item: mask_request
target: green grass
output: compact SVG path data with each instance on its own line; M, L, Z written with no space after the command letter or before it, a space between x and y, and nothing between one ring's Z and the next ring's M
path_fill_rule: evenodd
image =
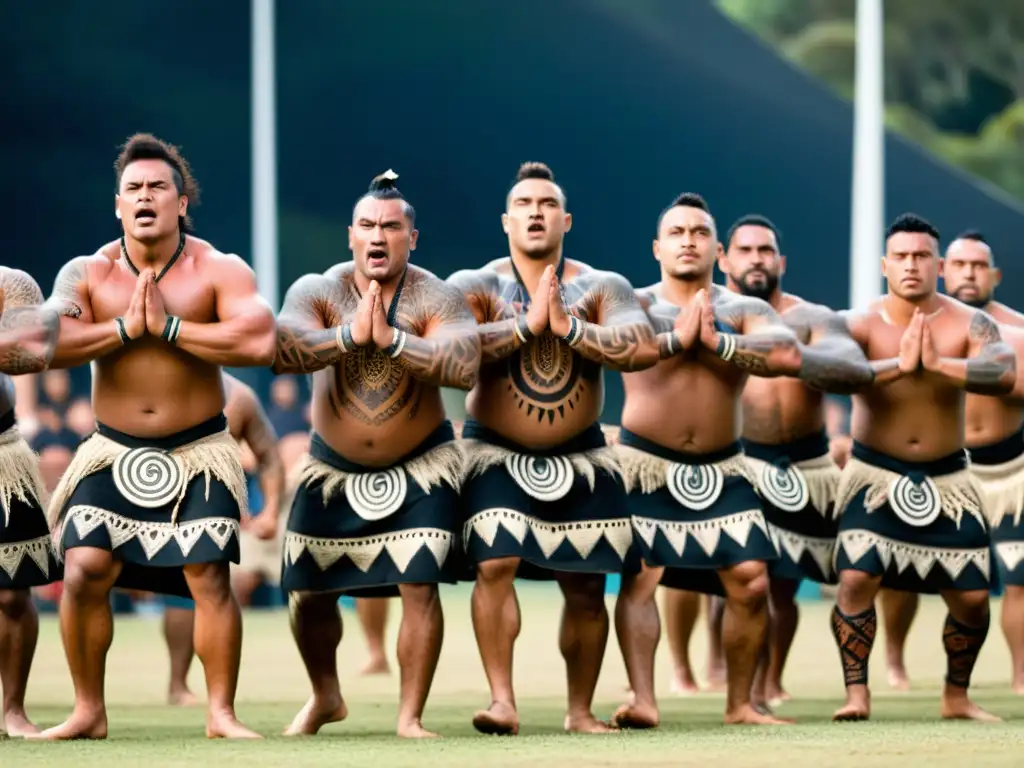
M244 722L270 738L260 743L212 742L203 738L203 708L179 709L163 705L168 665L157 618L126 618L117 622L108 675L110 739L99 743L0 742L0 766L111 767L116 760L131 766L335 766L481 768L485 766L685 766L727 761L729 766L772 766L830 768L907 765L954 766L1024 765L1024 698L1013 697L1008 690L1009 657L996 620L976 670L974 694L979 703L1007 719L1002 725L943 722L937 717L939 685L945 668L940 639L944 608L938 599L925 599L910 638L907 659L914 690L897 695L886 688L881 638L876 650L871 679L874 690L874 720L860 724L833 724L828 720L842 698L841 672L828 626L829 603L806 603L785 681L795 700L780 708L781 713L799 719L795 727L763 729L721 726L724 699L719 693L679 699L668 692L669 660L664 641L659 649L657 680L664 725L655 733L632 732L600 737L569 736L560 732L564 705L564 669L557 648L558 599L552 588L526 584L519 589L525 622L517 647L515 675L522 720L521 736L511 739L479 736L470 725L471 714L489 700L470 625L468 586L444 589L447 637L424 723L444 737L428 743L403 742L394 736L398 676L362 679L357 674L367 655L356 617L346 612L346 635L339 652L343 686L351 713L346 723L326 727L317 737L294 740L277 736L309 695L307 682L282 612L247 614L238 710ZM54 725L69 714L72 690L54 619L45 617L30 689L30 713L40 726ZM626 679L615 641L610 644L597 695L597 714L607 717L622 700ZM699 673L703 670L705 647L702 623L690 648ZM197 695L203 692L201 668L196 663L189 678ZM399 609L395 604L389 628L392 644L397 631Z

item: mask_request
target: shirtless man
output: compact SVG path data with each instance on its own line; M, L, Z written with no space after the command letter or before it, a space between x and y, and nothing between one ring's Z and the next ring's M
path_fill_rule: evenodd
M462 455L442 402L441 387L470 389L477 379L481 348L473 317L461 293L426 270L408 263L416 244L415 211L394 185L397 176L390 171L376 178L354 207L348 242L354 260L331 267L324 274L303 276L288 291L278 320L280 331L275 373L313 373L312 444L287 525L282 586L290 595L293 634L313 686L312 696L287 729L286 735L313 735L327 723L343 720L347 714L338 679L336 655L343 631L337 602L340 594L367 596L399 595L403 606L397 653L401 677L397 735L412 738L436 736L422 726L422 715L442 646L443 616L437 584L458 581L458 489L462 475Z
M189 204L196 201L197 186L177 149L146 133L129 138L116 162L115 213L125 231L121 239L104 245L95 255L75 258L59 271L50 302L61 316L60 339L52 367L68 368L91 363L96 432L79 447L50 504L50 523L66 566L60 610L62 635L75 690L75 709L67 721L40 734L45 739L106 738L108 727L104 696L105 665L113 630L109 593L114 586L194 598L196 610L195 648L205 668L208 694L207 737L259 738L235 719L234 704L241 649L241 616L230 586L229 563L239 561L238 526L247 498L238 445L227 431L221 366L270 366L276 349L273 312L258 294L253 271L236 255L220 253L209 243L186 234Z
M777 537L780 557L769 565L770 621L767 659L760 665L753 696L754 702L775 705L789 698L781 684L784 667L796 632L799 616L795 596L803 578L824 584L835 584L832 563L837 525L831 510L840 472L830 457L829 439L825 429L825 393L794 377L763 378L755 376L746 380L742 400L743 450L754 470L767 522ZM766 301L795 333L802 344L838 343L827 337L831 323L843 328L843 321L827 308L782 291L781 281L787 262L780 250L778 231L769 219L749 214L732 225L727 236L727 251L721 262L729 290ZM849 349L850 339L842 330L837 339L843 349Z
M250 387L231 375L223 373L227 401L224 411L231 437L249 448L257 464L264 503L261 513L255 517L244 516L239 536L241 565L258 560L280 562L281 549L278 542L278 523L285 479L283 465L277 449L277 436L256 394ZM187 678L194 653L193 637L195 616L193 600L168 595L164 600L163 631L170 658L170 674L168 700L172 705L187 706L196 702L188 686ZM236 568L231 578L236 598L243 604L247 602L241 592L251 593L250 580Z
M523 163L508 194L502 224L509 241L510 257L495 260L481 269L457 271L448 280L466 294L479 326L483 358L480 381L467 398L468 416L462 434L469 460L462 496L466 519L464 541L477 577L472 599L472 620L491 695L491 705L473 716L474 728L486 734L517 734L520 724L512 684L513 647L520 628L520 613L514 585L515 576L557 581L565 600L559 643L568 672L568 710L563 727L570 732L604 733L612 730L593 716L592 701L607 642L609 624L604 595L606 573L620 573L631 550L632 538L614 458L598 421L603 405L602 366L623 371L653 365L659 358L658 340L626 279L565 258L562 244L571 224L564 193L546 164Z
M1005 592L1002 601L1002 628L1011 653L1013 691L1024 695L1024 551L1024 376L1018 375L1014 392L1001 398L969 394L966 398L965 440L974 473L982 483L997 569ZM1004 339L1013 346L1019 360L1024 357L1024 316L992 298L1001 276L991 250L981 233L970 231L961 234L950 244L945 254L943 274L946 293L966 304L987 313L999 324Z
M0 551L4 555L0 560L0 691L2 695L2 730L13 738L39 733L25 713L25 692L38 636L38 617L31 598L30 589L60 580L59 562L55 558L43 508L46 496L38 458L18 431L14 408L14 385L10 377L41 372L49 365L56 345L59 325L56 313L42 306L44 296L35 280L23 271L0 266Z
M851 456L843 470L835 504L839 527L835 562L840 580L832 621L833 633L840 651L847 693L847 703L833 715L836 720L869 719L868 661L876 630L875 596L881 586L922 593L941 593L949 611L942 634L948 662L940 713L946 718L998 720L967 698L970 676L989 628L989 533L980 485L970 471L964 444L965 393L999 397L1013 391L1016 374L1016 353L1002 340L998 325L986 314L936 292L941 267L937 230L921 218L904 213L888 228L882 267L889 293L866 310L847 317L849 332L871 361L875 381L853 395Z
M635 699L617 710L614 721L626 727L657 727L659 716L653 688L654 657L661 630L654 596L659 582L673 588L724 594L723 644L727 663L726 724L780 724L787 722L753 708L750 689L767 625L768 563L778 558L755 487L758 479L745 459L740 441L739 403L748 375L800 377L822 387L830 374L866 379L871 375L861 354L848 360L799 346L796 337L766 302L712 286L713 268L722 251L708 206L698 194L679 195L659 216L653 250L661 268L661 282L640 291L648 297L648 313L659 332L670 334L670 358L648 371L624 375L625 398L618 450L632 522L642 555L642 571L624 574L616 609L616 628Z

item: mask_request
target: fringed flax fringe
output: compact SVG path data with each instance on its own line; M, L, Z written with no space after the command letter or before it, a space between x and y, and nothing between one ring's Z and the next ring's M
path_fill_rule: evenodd
M981 486L983 496L985 513L992 526L998 526L1005 516L1012 514L1014 527L1020 525L1024 503L1024 454L1004 463L993 465L972 464L971 469Z
M620 468L622 478L627 494L638 486L643 494L653 493L667 484L667 474L671 467L678 465L677 461L673 462L626 445L618 444L614 448ZM743 454L738 454L713 464L721 471L724 477L736 476L744 478L756 488L754 475Z
M519 455L530 455L527 453L521 454L503 447L477 440L462 440L461 445L465 457L464 478L468 479L483 472L492 467L503 464L509 457ZM569 460L577 474L586 479L591 490L594 490L596 479L595 468L603 470L613 476L620 476L620 468L613 448L608 445L583 452L567 454L563 457Z
M867 510L872 512L886 504L889 486L902 476L897 473L868 464L851 457L848 461L842 473L835 499L835 514L838 518L861 489L868 488L864 503ZM965 511L984 523L982 509L983 489L969 468L946 475L931 478L939 492L942 513L958 525Z
M170 522L175 523L180 506L191 481L200 474L204 474L206 485L206 498L209 498L211 479L215 478L224 484L237 503L242 514L248 510L247 488L238 445L226 430L169 451L182 462L183 476L181 491L173 509ZM62 511L80 482L85 478L112 465L116 457L130 449L96 432L80 446L54 493L48 509L48 521L53 532L60 524Z
M456 490L460 489L463 472L463 455L457 443L453 441L441 445L405 463L402 467L415 483L419 485L425 493L429 493L431 487L446 483ZM352 474L338 469L318 460L307 454L299 465L299 483L306 486L322 481L322 490L324 505L333 496L342 491L347 478Z
M36 455L15 426L0 435L0 502L4 510L4 526L9 525L11 501L15 498L26 504L34 503L42 508L46 502L46 495Z
M821 515L827 515L836 495L839 485L841 473L838 467L828 455L796 463L791 466L800 472L806 482L810 503ZM760 478L763 467L768 463L748 456L746 460L750 465L756 478ZM755 483L755 488L759 489L759 483Z

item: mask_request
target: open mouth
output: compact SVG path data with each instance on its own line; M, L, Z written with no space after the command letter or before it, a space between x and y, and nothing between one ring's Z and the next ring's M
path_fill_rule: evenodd
M141 224L149 224L155 222L156 216L155 210L148 208L141 208L135 212L135 222Z
M529 225L527 229L527 233L545 233L545 228L543 224L538 222L536 222Z
M370 265L375 266L379 266L386 262L388 257L386 251L382 249L372 249L367 252L367 259Z

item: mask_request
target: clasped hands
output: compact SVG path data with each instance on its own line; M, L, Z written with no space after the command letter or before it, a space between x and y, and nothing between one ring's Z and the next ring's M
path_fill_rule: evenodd
M573 328L573 316L565 305L560 285L556 276L554 267L549 265L542 274L535 293L526 314L526 325L531 335L536 336L549 329L553 335L566 339Z
M930 322L920 308L915 308L914 314L901 339L899 349L899 371L908 374L921 370L935 371L939 369L941 358L935 346L933 333Z
M718 354L721 340L721 336L715 326L715 320L709 291L701 289L690 304L678 313L673 328L673 351L677 353L694 349L698 344Z
M364 347L372 343L377 347L383 350L391 346L396 340L395 330L389 323L383 305L381 288L378 282L374 280L370 284L366 293L362 298L349 325L352 342L359 347Z
M124 331L129 340L136 340L147 334L162 337L166 335L168 317L161 294L157 286L154 270L146 268L139 273L127 311L120 319L123 323Z

